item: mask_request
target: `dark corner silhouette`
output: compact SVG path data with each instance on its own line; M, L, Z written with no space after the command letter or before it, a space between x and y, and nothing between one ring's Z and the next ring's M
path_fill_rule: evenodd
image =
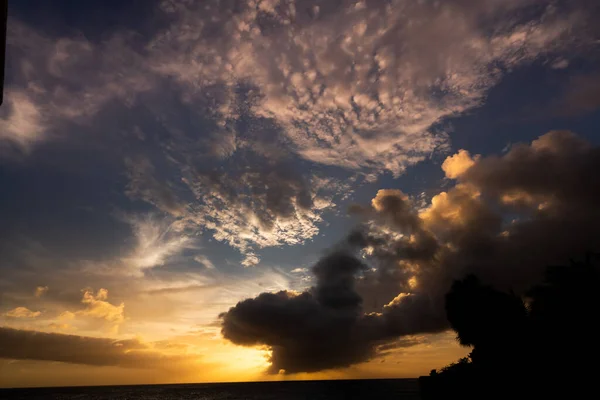
M562 396L577 398L582 394L588 396L596 391L593 387L595 366L600 352L597 323L600 306L598 254L588 254L583 261L572 261L569 265L547 267L543 282L533 287L520 297L512 293L505 293L483 283L475 275L470 275L461 280L455 281L445 299L446 314L451 327L456 333L459 344L473 348L469 356L438 370L432 370L429 377L420 377L422 397L426 399L451 398L538 398Z

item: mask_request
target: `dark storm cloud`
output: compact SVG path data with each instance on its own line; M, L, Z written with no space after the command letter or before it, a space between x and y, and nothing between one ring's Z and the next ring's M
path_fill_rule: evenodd
M135 339L125 340L116 340L108 338L100 338L23 330L0 327L0 358L24 360L56 361L68 363L102 366L118 366L132 368L148 368L164 366L170 362L181 361L178 357L167 356L153 350L147 345Z
M314 270L317 275L317 286L312 290L298 295L291 292L264 293L255 298L242 301L221 316L223 320L222 332L224 337L237 344L246 345L266 344L272 347L272 372L276 373L282 368L288 372L313 371L341 365L349 365L370 356L371 348L360 338L354 335L360 315L360 298L353 289L354 274L365 267L358 260L341 252L337 252L326 257L315 266Z
M356 230L347 237L348 242L357 249L368 249L368 255L371 260L376 260L376 270L366 270L357 284L357 290L363 299L365 312L373 312L378 311L396 297L399 292L410 292L409 280L415 273L408 268L398 268L398 263L400 259L406 262L419 262L428 263L432 261L438 249L439 245L435 237L423 226L423 222L414 211L414 205L411 199L400 190L379 190L369 207L354 206L350 213L358 213L361 217L369 221L369 225L375 229L364 228ZM412 240L397 240L398 232L412 236Z
M224 337L240 345L266 345L272 348L272 371L283 369L288 372L311 371L345 366L370 359L387 343L406 335L444 330L448 327L442 301L453 280L472 272L502 289L514 289L518 293L536 282L545 266L600 248L600 213L596 207L600 198L600 150L570 132L553 131L526 145L515 145L506 155L475 159L463 170L453 169L457 182L453 188L434 197L428 209L417 212L406 195L396 190L380 190L370 207L354 207L368 222L348 237L342 247L320 260L312 269L318 284L301 295L287 292L264 293L255 298L242 301L221 316ZM363 262L355 255L362 249L365 255ZM377 267L376 271L369 269L366 264Z
M271 372L276 373L281 369L289 373L319 370L351 365L375 356L377 345L385 343L399 335L437 331L443 324L437 323L404 325L396 320L396 313L401 313L406 304L410 304L410 311L431 314L432 308L428 299L408 296L389 306L380 314L362 314L362 297L355 291L356 275L367 268L361 261L344 250L337 250L320 260L312 269L318 282L311 290L298 294L291 292L264 293L253 299L244 300L222 315L222 332L225 338L242 345L268 345L272 348Z
M473 186L483 194L471 207L466 203L458 204L472 222L455 230L454 238L449 240L458 250L444 257L443 262L453 265L468 263L482 276L499 285L519 289L531 283L547 263L561 262L590 250L597 250L600 243L600 213L597 208L600 194L600 148L594 147L571 132L563 131L552 131L527 145L514 146L504 157L487 157L479 161L458 178L459 185ZM511 214L517 221L501 222L496 206Z
M531 199L523 198L524 202L548 201L552 204L570 206L581 205L586 213L595 207L600 186L600 177L597 172L600 168L600 149L592 147L587 141L568 131L552 131L534 141L529 145L520 144L515 146L503 157L488 157L480 161L457 178L460 182L473 184L485 191L486 195L491 195L501 199L505 194L508 198L512 193L517 197L522 193L528 195Z

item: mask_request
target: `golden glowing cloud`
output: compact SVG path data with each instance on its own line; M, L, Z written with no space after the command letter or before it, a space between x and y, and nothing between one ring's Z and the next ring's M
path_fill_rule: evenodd
M455 154L446 158L442 165L442 169L445 173L446 177L452 179L456 179L465 172L472 166L476 163L478 156L472 157L467 150L461 149Z
M117 306L116 306L108 302L108 290L101 287L95 296L92 291L88 290L85 291L81 302L86 305L86 309L75 312L75 315L80 316L91 317L97 319L103 320L110 324L112 333L116 333L120 324L124 321L124 302Z
M5 317L14 318L35 318L40 316L42 312L38 311L35 311L35 312L25 307L17 307L3 314Z
M447 192L442 192L434 196L431 201L431 205L427 208L418 214L428 228L434 228L441 223L456 225L464 223L470 214L471 208L478 200L480 193L473 185L458 184L451 190Z

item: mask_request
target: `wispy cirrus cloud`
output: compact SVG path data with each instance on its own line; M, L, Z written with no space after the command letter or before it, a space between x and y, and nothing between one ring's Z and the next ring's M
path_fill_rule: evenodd
M162 266L172 257L177 255L184 249L193 247L193 240L186 231L184 221L149 214L125 217L125 221L129 223L133 234L131 248L123 256L99 262L93 261L82 261L83 268L93 274L115 274L137 276L142 276L145 271Z

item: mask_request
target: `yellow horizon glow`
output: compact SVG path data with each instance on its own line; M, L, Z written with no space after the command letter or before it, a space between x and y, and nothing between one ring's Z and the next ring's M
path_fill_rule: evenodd
M461 347L457 344L452 333L447 332L442 334L428 335L430 342L406 348L398 352L349 367L310 373L280 374L268 374L270 350L265 347L243 347L234 345L220 337L209 338L175 337L168 339L168 349L161 352L166 355L188 357L187 361L183 362L179 365L166 365L162 368L146 368L143 364L136 368L129 368L114 366L97 366L50 361L0 359L0 387L6 388L13 387L77 386L139 384L215 383L265 381L277 381L391 378L413 378L428 374L431 369L440 368L466 355L469 349Z

